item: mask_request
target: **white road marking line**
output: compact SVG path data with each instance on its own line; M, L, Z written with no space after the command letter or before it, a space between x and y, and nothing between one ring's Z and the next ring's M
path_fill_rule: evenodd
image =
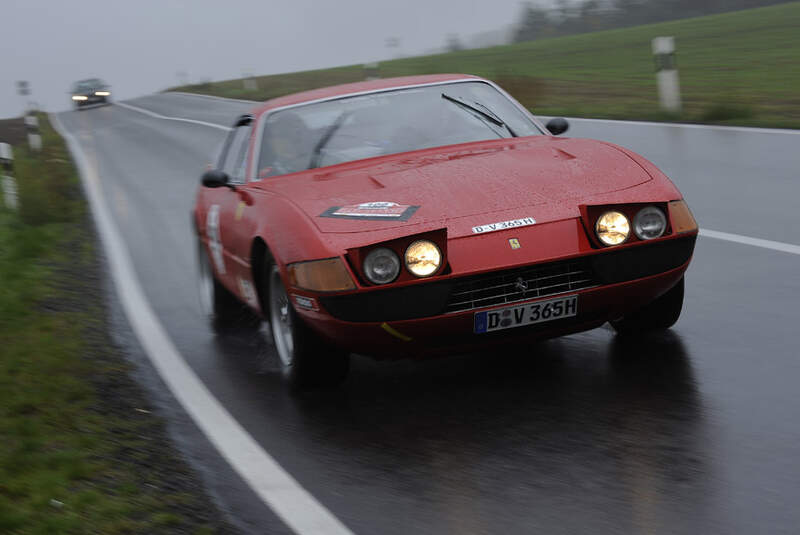
M696 124L643 121L621 120L581 118L567 117L567 121L582 122L596 122L640 126L650 126L695 129L710 129L734 132L772 134L787 134L796 135L800 134L800 130L794 129L765 128ZM542 121L545 122L554 117L548 116L541 116L533 114Z
M599 119L567 117L567 121L580 122L596 122L642 126L650 126L693 129L711 129L734 132L770 134L781 134L800 135L800 130L750 127L743 127L662 122ZM117 105L161 119L188 122L220 129L226 131L232 130L232 128L212 123L191 119L163 115L125 103L117 102ZM219 100L226 100L236 102L257 104L257 102L198 94L178 92L170 92L174 94ZM536 115L536 118L545 123L553 117Z
M135 273L129 254L119 231L102 197L100 179L74 136L63 127L57 115L49 114L53 126L66 141L77 165L109 262L114 283L127 317L139 341L161 377L189 415L220 453L253 490L295 533L316 535L331 534L352 535L351 531L283 469L227 411L206 387L183 358L156 316L145 296Z
M655 126L663 126L696 129L715 129L753 133L780 134L800 134L800 130L791 129L753 127L747 127L682 123L661 122L647 121L621 120L570 117L566 120L580 122L607 122L621 124ZM169 91L169 93L187 96L192 96L218 100L229 101L241 103L256 104L260 101L239 99L194 93L190 93L178 91ZM541 116L531 111L539 120L551 119L551 116Z
M752 246L770 249L793 254L800 255L800 246L792 244L734 234L706 229L700 229L700 235L706 237L733 242L744 244Z
M260 101L241 99L237 99L233 98L202 94L177 91L169 91L163 94L173 94L177 95L194 97L224 101L254 105L259 104Z
M160 119L178 121L196 124L214 128L225 131L231 131L232 128L213 123L197 120L163 115L141 108L128 104L120 102L116 102L115 104L122 107Z

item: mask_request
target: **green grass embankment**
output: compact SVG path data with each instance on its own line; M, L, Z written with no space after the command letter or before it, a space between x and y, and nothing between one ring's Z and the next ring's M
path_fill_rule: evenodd
M206 500L201 486L169 444L162 423L152 413L144 396L129 376L130 366L109 340L102 274L96 256L95 239L75 169L62 140L50 127L45 116L40 116L44 145L42 155L33 155L18 145L15 150L20 212L8 211L0 198L0 533L25 534L98 533L211 533L228 531L215 508Z
M537 114L620 119L667 120L758 126L800 128L800 37L800 1L768 7L621 29L534 41L512 45L385 61L380 64L381 77L452 72L475 74L495 79L525 105ZM259 90L246 91L240 79L172 89L236 98L262 100L301 90L362 80L365 74L361 65L257 77ZM675 36L684 110L681 115L666 115L659 111L653 60L650 41L657 36Z

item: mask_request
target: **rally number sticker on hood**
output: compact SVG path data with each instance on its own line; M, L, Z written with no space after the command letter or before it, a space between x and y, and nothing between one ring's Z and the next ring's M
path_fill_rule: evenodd
M399 204L392 202L369 202L356 205L342 206L341 207L335 206L328 209L319 216L326 217L351 219L368 220L393 220L406 221L415 213L419 206L405 205Z
M533 225L536 223L535 219L531 217L526 217L524 218L511 220L477 226L472 228L472 232L476 234L499 231L514 228Z

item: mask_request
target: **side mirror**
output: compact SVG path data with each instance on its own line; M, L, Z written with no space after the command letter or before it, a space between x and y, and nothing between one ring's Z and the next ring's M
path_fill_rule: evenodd
M228 187L232 187L229 183L229 176L224 171L213 169L205 172L202 176L202 185L209 188Z
M563 118L552 118L546 125L547 130L554 135L559 135L567 131L569 127L569 123Z

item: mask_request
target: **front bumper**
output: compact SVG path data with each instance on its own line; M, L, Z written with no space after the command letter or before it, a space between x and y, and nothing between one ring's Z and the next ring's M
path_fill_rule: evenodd
M358 353L382 357L426 356L539 338L547 338L590 329L640 308L669 290L680 280L689 264L697 236L695 234L628 248L605 250L561 261L520 268L377 291L318 298L323 311L297 310L310 325L332 343ZM578 295L578 316L530 326L483 334L474 334L474 312L570 294ZM500 280L508 289L521 275L532 286L526 291L495 290L497 294L487 293L486 287L497 288ZM465 309L464 294L469 295Z
M89 95L84 95L88 98L85 100L73 100L73 103L80 107L83 106L101 103L107 103L109 98L109 97L105 96Z

